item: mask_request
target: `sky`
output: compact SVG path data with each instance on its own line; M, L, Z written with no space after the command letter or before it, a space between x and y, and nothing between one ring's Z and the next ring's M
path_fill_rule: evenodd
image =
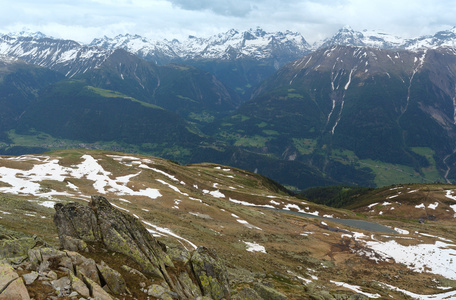
M70 39L89 44L94 38L106 36L113 37L119 34L137 34L154 40L171 39L183 39L190 35L205 37L224 32L233 28L242 31L252 28L260 27L269 32L283 31L288 30L301 33L309 43L317 42L332 36L342 27L347 25L356 30L375 30L405 38L409 38L436 33L437 31L450 29L456 25L456 1L451 0L274 0L72 0L0 0L1 15L0 28L1 33L19 32L24 30L37 31L56 38Z

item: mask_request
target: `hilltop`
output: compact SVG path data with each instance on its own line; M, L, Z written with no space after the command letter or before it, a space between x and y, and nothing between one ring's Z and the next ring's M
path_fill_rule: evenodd
M246 293L245 288L258 289L258 283L289 299L304 299L312 297L331 299L346 299L356 294L360 297L404 299L405 295L427 299L431 294L441 298L455 294L456 280L454 261L456 243L452 230L456 209L456 189L451 185L415 185L395 186L371 191L350 208L338 209L316 204L290 195L282 186L263 176L236 168L210 163L183 165L160 158L114 152L85 150L64 150L41 154L0 158L0 189L1 197L0 226L3 243L10 237L38 235L47 245L58 248L57 231L53 222L54 204L65 205L72 202L87 205L92 194L106 197L114 208L136 219L160 242L168 247L191 251L201 246L214 250L226 267L232 297ZM93 257L98 265L102 259L113 269L121 268L102 254ZM128 283L133 290L140 281ZM29 290L36 288L33 284Z

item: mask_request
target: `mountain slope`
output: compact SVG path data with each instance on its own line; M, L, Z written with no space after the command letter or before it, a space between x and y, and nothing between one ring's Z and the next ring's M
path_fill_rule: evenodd
M202 38L191 36L182 42L177 40L152 41L137 35L119 35L114 38L105 37L101 39L95 39L90 45L104 48L111 51L117 49L124 49L147 60L161 65L174 62L190 65L213 74L226 86L233 90L245 101L249 98L254 86L274 73L277 69L285 64L306 54L310 51L310 46L300 34L288 31L284 32L269 33L259 28L241 32L233 29L223 33L206 38Z
M164 109L135 99L129 96L113 91L93 87L83 80L67 80L58 83L44 91L39 99L28 108L21 118L16 128L17 134L34 134L42 132L49 134L54 137L91 143L96 142L114 142L137 145L142 147L155 149L157 153L169 151L174 147L181 147L185 148L189 145L197 144L203 139L184 120L175 114Z
M159 106L176 113L187 120L200 124L210 123L219 115L225 115L236 108L240 101L235 93L231 92L219 81L213 75L189 66L177 65L158 66L137 57L123 50L116 50L97 68L79 76L93 86L117 91L142 101Z
M14 59L0 56L0 140L5 140L7 136L3 135L5 131L14 128L16 122L32 102L36 100L41 89L64 78L64 76L56 72Z
M443 49L423 51L392 51L360 47L335 46L330 48L321 49L284 67L259 87L251 100L238 110L236 114L220 123L221 134L231 137L232 143L239 145L242 140L246 141L243 146L260 153L267 153L283 159L310 163L334 178L345 176L341 181L366 184L364 171L369 171L376 176L376 184L381 183L380 174L372 160L392 165L408 166L398 168L411 176L400 180L445 180L445 157L452 154L455 147L454 102L456 57L452 49Z
M245 288L265 293L261 298L299 299L316 298L335 299L360 297L403 299L405 294L415 298L455 297L456 275L454 271L455 240L451 229L454 223L455 191L451 185L417 185L389 187L369 194L376 196L365 203L359 203L356 213L347 209L340 210L319 205L287 195L280 186L259 175L238 169L216 164L199 164L182 166L160 158L114 152L79 150L67 150L35 155L12 157L0 156L0 190L2 202L0 213L0 231L6 238L20 233L22 237L36 234L49 244L58 247L57 231L53 224L54 205L77 202L86 206L92 193L108 197L113 207L131 216L131 223L141 223L158 242L166 244L162 251L182 262L173 267L184 266L185 254L200 246L213 248L226 266L233 299L245 299ZM93 258L98 264L110 257L106 262L124 274L120 267L125 264L131 265L131 260L123 260L119 251L80 253ZM151 282L143 277L138 280L127 280L135 297L148 296L139 283L144 281L148 285L161 280L157 278ZM438 219L426 219L424 224L418 223L418 217L434 214ZM35 284L25 286L34 292L42 281L38 280ZM410 208L411 215L404 214L402 206ZM58 279L67 276L67 272L57 272ZM140 272L145 272L137 265L132 266Z

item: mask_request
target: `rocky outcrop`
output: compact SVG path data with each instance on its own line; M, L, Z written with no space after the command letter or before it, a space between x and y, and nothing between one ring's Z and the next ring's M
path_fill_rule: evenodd
M161 282L160 285L152 285L146 292L157 297L168 298L174 295L182 299L195 299L201 296L207 296L213 299L230 299L230 291L227 273L224 265L213 250L201 247L190 253L183 249L168 252L167 247L155 239L136 218L121 211L112 206L103 196L92 196L92 200L88 207L78 203L60 204L55 205L56 212L54 219L62 248L73 251L78 250L88 251L90 247L100 247L107 250L122 254L132 259L141 267L141 271L151 280ZM79 264L76 269L78 274L83 274L82 279L100 284L94 277L95 271L86 267L82 269L83 264ZM102 274L104 280L115 275L115 271L108 271L97 265L98 274ZM115 292L119 287L107 285L110 292Z

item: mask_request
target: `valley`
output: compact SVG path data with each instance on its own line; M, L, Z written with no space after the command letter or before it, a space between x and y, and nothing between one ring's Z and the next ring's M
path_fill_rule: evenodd
M453 182L456 175L455 162L454 87L456 67L455 52L451 45L454 38L454 29L415 39L401 39L372 31L356 32L346 26L328 40L310 46L301 35L290 31L269 33L259 28L243 32L233 30L207 38L192 37L184 41L150 41L139 36L125 35L95 40L88 45L41 36L1 36L2 58L0 97L2 127L0 131L1 153L16 155L68 148L104 149L158 156L185 164L201 162L219 163L257 172L273 179L295 192L313 186L325 186L337 184L378 187L399 183Z

